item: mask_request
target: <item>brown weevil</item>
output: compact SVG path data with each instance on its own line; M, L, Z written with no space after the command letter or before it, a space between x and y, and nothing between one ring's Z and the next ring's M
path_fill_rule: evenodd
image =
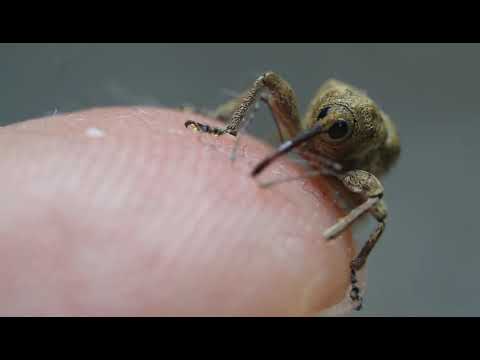
M387 209L383 199L384 189L378 178L391 168L399 156L400 146L398 134L392 121L364 92L348 84L335 80L328 80L322 85L313 99L303 121L299 115L296 98L291 86L282 78L274 72L266 72L255 81L252 87L241 95L220 107L210 115L228 122L224 128L218 128L188 120L184 125L195 130L219 136L225 134L238 135L248 121L248 116L254 108L258 100L263 100L272 112L282 143L275 152L256 165L252 171L251 176L256 177L277 158L295 149L313 170L303 176L329 175L339 180L353 195L356 205L352 210L324 232L324 237L328 240L336 237L362 215L368 212L377 220L377 226L351 263L351 281L350 298L358 311L362 304L356 273L364 266L371 251L384 231L387 214Z

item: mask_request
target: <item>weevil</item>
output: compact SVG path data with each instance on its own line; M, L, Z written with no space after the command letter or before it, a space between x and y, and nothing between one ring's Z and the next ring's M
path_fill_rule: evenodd
M189 120L184 125L194 130L218 136L229 134L237 137L247 121L249 115L260 99L268 105L275 121L282 144L272 154L261 161L252 169L251 176L256 177L276 159L295 149L313 170L303 177L325 175L332 176L349 190L356 205L346 216L341 218L332 226L324 231L324 237L328 240L335 238L368 211L377 221L377 226L351 262L351 284L349 295L355 309L360 310L362 301L356 273L363 268L369 255L385 229L387 214L387 207L383 198L384 188L378 178L386 173L398 159L400 151L400 141L395 125L387 114L363 91L349 84L333 79L326 81L319 89L313 99L303 119L300 118L295 94L289 83L274 72L266 72L255 80L252 86L236 98L219 107L211 115L228 123L222 128L214 127Z

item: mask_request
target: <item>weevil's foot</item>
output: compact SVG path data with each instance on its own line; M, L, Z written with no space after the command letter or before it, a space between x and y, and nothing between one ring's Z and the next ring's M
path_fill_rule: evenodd
M363 300L361 297L360 299L357 303L354 308L355 311L360 311L362 309L363 305Z
M189 120L184 123L186 128L189 128L197 132L207 133L215 136L219 136L224 134L228 132L226 130L215 127L190 120Z
M191 129L191 130L196 132L200 131L200 124L191 120L189 120L184 123L184 125L185 127Z
M353 306L354 310L359 311L362 309L363 303L363 299L360 295L360 290L356 285L352 285L352 287L350 291L350 298L353 304Z
M356 272L353 268L351 271L351 288L349 296L354 305L354 310L359 311L360 311L363 305L363 299L361 295L360 294L360 289L357 285L358 281L356 277Z

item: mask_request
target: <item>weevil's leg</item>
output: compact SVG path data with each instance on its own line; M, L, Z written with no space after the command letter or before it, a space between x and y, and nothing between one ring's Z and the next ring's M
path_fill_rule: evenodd
M236 136L244 120L250 109L264 91L269 91L268 102L283 138L291 138L300 131L300 122L298 114L297 103L293 91L288 83L275 73L271 72L267 72L258 78L250 89L238 104L236 105L230 120L224 128L219 128L201 124L193 121L186 121L185 126L195 130L216 135L230 134Z
M259 107L259 103L257 100L254 105L253 109L250 113L248 117L244 122L242 126L238 132L235 141L234 146L230 155L230 160L233 161L236 159L236 155L240 142L240 138L243 133L247 131L248 127L253 120L255 116L255 113L258 111Z
M223 89L227 95L232 97L232 99L226 103L221 105L212 111L201 113L207 116L212 117L223 122L228 122L231 118L234 112L239 105L243 99L247 94L247 90L242 94L231 90ZM259 93L259 99L268 106L273 116L275 116L269 101L270 95L263 93ZM278 125L278 121L274 119L277 131L277 136L274 138L276 143L280 138L280 143L284 141L281 131ZM245 131L249 125L253 120L255 114L250 114L250 119L246 121L249 123L245 126ZM260 105L258 101L255 104L254 112L258 111ZM269 139L269 143L273 143L273 134L271 139Z
M361 195L366 198L366 201L357 207L331 227L324 232L324 236L328 239L334 238L343 231L364 213L368 211L375 217L378 222L377 227L363 246L358 254L351 262L351 282L352 284L350 294L351 299L357 304L356 309L359 310L362 305L362 300L359 294L360 290L357 284L356 274L365 264L369 254L379 239L385 227L385 219L387 215L387 210L384 201L381 199L383 195L383 187L379 180L372 174L363 170L352 170L338 177L342 182L350 191Z
M365 243L356 257L352 262L352 269L356 271L360 270L365 264L368 257L370 253L381 236L385 228L386 224L386 220L388 213L386 205L384 201L381 200L370 209L370 212L378 222L377 226L375 230L370 236L366 243Z
M342 232L356 220L367 211L371 211L372 207L378 203L383 195L383 187L380 181L372 174L363 170L352 170L338 176L337 177L351 192L359 194L365 198L366 198L365 202L355 208L348 214L344 217L338 220L336 224L327 229L324 233L325 239L332 239Z
M378 225L367 241L363 246L360 251L351 263L351 283L350 298L356 305L354 310L361 310L363 300L360 294L360 289L357 284L356 274L365 264L370 253L380 238L385 228L385 221L387 214L386 207L382 199L371 210L371 212L378 222Z
M202 114L216 119L226 123L230 120L234 112L239 105L242 101L248 94L248 90L241 93L237 92L233 90L225 89L221 90L232 99L223 104L219 105L216 109L202 113ZM266 94L260 94L259 96L262 101L266 102L267 98Z
M214 110L208 113L209 116L219 120L226 123L231 119L233 114L247 94L248 91L243 92L245 93L235 95L231 94L233 98L227 102L219 106Z
M335 238L337 236L347 228L355 221L360 217L371 209L376 203L380 201L380 197L371 197L361 204L355 208L350 211L347 215L339 219L334 225L327 229L324 233L324 237L328 240Z
M361 310L363 303L363 299L360 295L361 290L358 285L357 272L351 268L351 277L350 281L351 283L351 287L349 295L351 300L355 305L354 306L354 310L358 311Z

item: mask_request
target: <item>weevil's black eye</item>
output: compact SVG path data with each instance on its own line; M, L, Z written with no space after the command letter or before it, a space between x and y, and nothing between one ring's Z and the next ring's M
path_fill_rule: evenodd
M330 109L330 107L328 106L324 108L320 111L320 112L318 116L319 119L321 119L325 117L328 113L328 112Z
M343 119L339 119L329 128L328 132L329 138L337 140L343 138L349 134L350 128L349 123Z

